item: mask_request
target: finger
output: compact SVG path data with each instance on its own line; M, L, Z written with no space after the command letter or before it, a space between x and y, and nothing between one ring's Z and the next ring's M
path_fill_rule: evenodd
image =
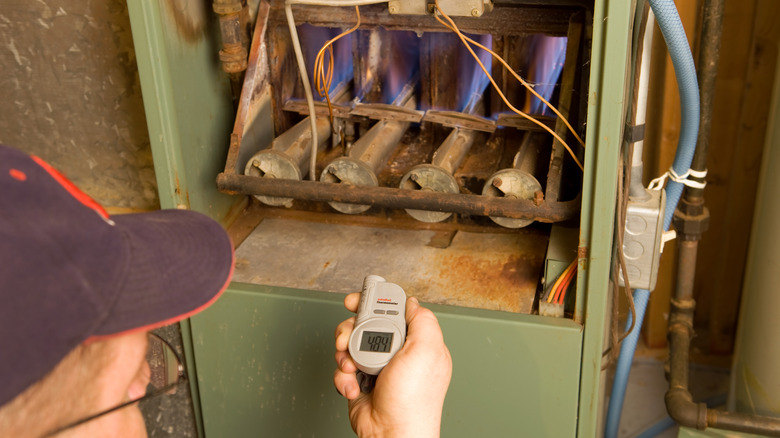
M443 336L437 319L433 312L426 308L421 306L416 297L410 297L406 303L407 338L415 338L419 336L425 336L429 340L438 342L443 339ZM430 338L432 335L436 339Z
M352 400L356 398L361 394L355 373L345 373L338 369L334 373L334 384L338 392L343 396L349 400Z
M344 304L347 309L352 312L357 312L358 306L360 299L360 292L355 292L357 293L352 293L347 295L344 300Z
M344 321L337 326L335 333L335 342L337 351L346 351L348 348L349 338L354 328L355 320L354 316Z
M335 354L335 359L338 365L339 370L345 373L354 373L358 370L354 362L348 352L344 351L337 351Z

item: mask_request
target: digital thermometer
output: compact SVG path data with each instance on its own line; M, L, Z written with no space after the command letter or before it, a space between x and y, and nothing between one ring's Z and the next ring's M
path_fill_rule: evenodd
M351 356L360 371L370 375L378 375L404 343L406 334L405 308L406 296L402 288L395 284L386 282L384 278L374 275L370 275L365 278L358 308L355 326L350 336L348 348Z

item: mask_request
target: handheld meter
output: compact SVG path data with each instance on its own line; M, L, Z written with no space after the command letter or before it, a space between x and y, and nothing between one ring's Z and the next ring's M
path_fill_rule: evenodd
M395 284L386 282L384 278L374 275L370 275L365 278L358 308L355 326L350 336L348 349L353 360L360 371L370 375L377 375L387 364L404 343L406 334L405 308L406 302L406 296L402 288Z

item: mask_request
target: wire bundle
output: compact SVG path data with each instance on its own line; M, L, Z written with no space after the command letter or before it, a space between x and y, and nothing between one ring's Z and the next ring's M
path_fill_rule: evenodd
M335 60L334 61L333 45L336 41L358 29L361 23L359 8L356 4L355 9L357 17L356 25L326 42L316 55L314 67L314 77L315 87L320 96L325 97L328 107L332 131L333 133L333 111L329 93L333 80ZM326 52L328 56L327 69L325 63L325 56Z
M549 303L554 303L560 305L564 304L565 297L572 283L577 271L577 259L575 258L565 269L561 275L556 280L546 294L546 301Z

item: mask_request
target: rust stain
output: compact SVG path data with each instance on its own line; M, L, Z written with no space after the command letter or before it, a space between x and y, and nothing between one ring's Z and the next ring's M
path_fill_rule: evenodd
M177 171L174 175L175 183L174 191L178 198L181 194L180 183L178 175L178 173Z
M174 176L174 192L179 202L183 201L185 205L188 209L190 205L189 194L188 192L183 192L181 189L181 185L179 179L178 172L176 172Z
M580 246L582 247L578 247L577 253L578 263L578 269L583 270L581 271L587 270L588 247L584 246Z
M173 23L178 34L183 41L192 44L196 44L202 39L205 34L207 12L204 12L197 1L189 0L164 1L166 13L162 15Z
M443 304L524 313L530 312L542 270L544 252L538 249L536 243L528 246L498 248L494 251L485 251L486 248L463 245L457 248L455 252L443 253L428 265L433 268L429 274L427 287L417 292L422 300Z

